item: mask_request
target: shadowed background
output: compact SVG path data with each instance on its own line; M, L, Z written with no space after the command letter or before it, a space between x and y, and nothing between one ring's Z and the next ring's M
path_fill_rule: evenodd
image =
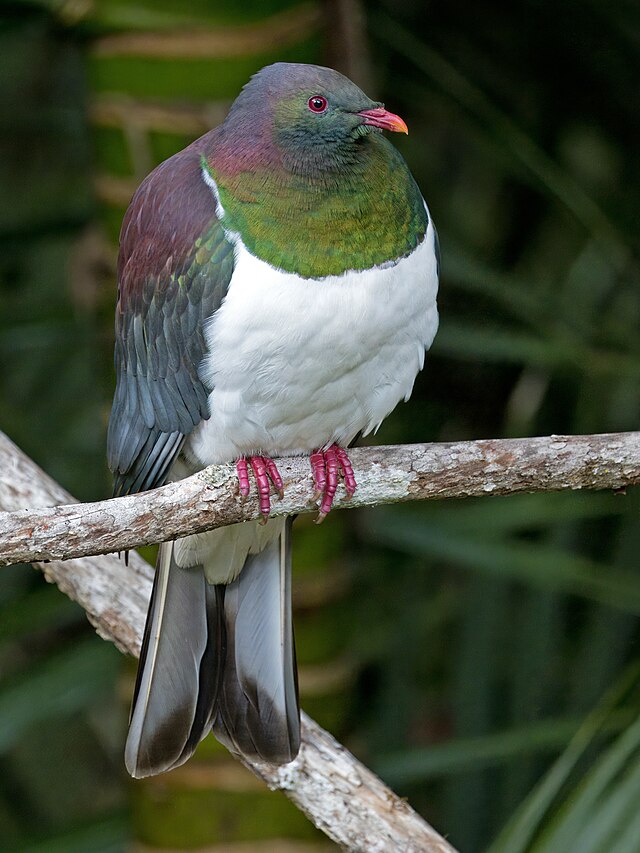
M26 0L3 4L0 26L0 428L77 497L96 500L111 491L104 456L106 424L114 382L112 362L116 242L122 214L135 187L154 165L220 121L248 75L275 59L333 64L406 119L411 135L394 140L410 164L439 228L442 251L441 328L411 400L387 419L376 440L384 443L637 429L640 417L639 116L637 108L640 20L635 4L537 0L480 4L335 0L246 2L83 0ZM336 513L319 529L299 518L294 539L294 596L303 706L465 852L581 851L633 853L638 849L640 770L638 603L640 592L640 494L531 495ZM122 750L134 665L95 636L80 610L26 566L4 568L0 585L0 850L86 851L171 848L289 851L321 850L330 846L283 797L268 792L209 738L191 763L164 777L134 784L124 777Z

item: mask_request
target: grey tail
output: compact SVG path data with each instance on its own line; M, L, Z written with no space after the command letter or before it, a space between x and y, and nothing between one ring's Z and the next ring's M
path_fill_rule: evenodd
M291 519L287 519L281 535L260 552L249 556L240 575L234 582L223 588L227 651L213 727L214 734L231 752L275 764L285 764L296 758L300 745L300 718L291 604Z
M280 535L257 554L249 555L238 578L228 586L207 583L203 564L186 568L177 565L172 542L161 545L145 629L125 751L125 763L130 774L137 778L156 774L181 765L191 756L199 742L213 728L217 737L233 751L276 764L290 762L299 751L300 729L291 606L291 574L290 541L291 521L287 520Z

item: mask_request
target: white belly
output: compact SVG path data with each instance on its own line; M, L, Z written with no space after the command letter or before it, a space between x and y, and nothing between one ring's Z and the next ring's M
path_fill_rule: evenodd
M233 460L239 456L260 453L272 456L303 454L336 442L345 446L361 431L365 434L376 428L401 399L407 399L437 330L437 276L433 228L430 222L424 240L411 255L392 266L312 280L273 269L237 243L235 268L226 298L209 323L206 334L209 353L203 366L203 377L212 389L209 398L211 417L200 425L190 437L187 452L201 465Z

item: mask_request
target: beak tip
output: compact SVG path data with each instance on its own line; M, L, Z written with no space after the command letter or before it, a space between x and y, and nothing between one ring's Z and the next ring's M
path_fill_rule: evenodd
M384 130L388 130L394 132L401 132L408 135L408 129L406 124L402 118L388 111L383 107L379 107L374 109L363 111L357 114L365 119L365 124L369 124Z

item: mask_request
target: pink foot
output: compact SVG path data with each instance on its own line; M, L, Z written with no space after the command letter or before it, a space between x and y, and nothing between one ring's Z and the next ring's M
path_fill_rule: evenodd
M266 524L270 513L271 505L270 496L271 482L275 488L280 498L284 497L283 482L275 463L270 457L257 455L248 457L256 482L259 499L259 507L262 517L261 524ZM238 477L240 494L244 497L249 496L250 486L247 457L242 457L237 460L236 467Z
M310 456L310 460L316 493L315 498L322 498L316 523L321 523L330 511L336 493L339 475L343 476L346 492L349 499L354 493L357 486L352 466L346 450L333 443L332 445L325 450L314 451Z

